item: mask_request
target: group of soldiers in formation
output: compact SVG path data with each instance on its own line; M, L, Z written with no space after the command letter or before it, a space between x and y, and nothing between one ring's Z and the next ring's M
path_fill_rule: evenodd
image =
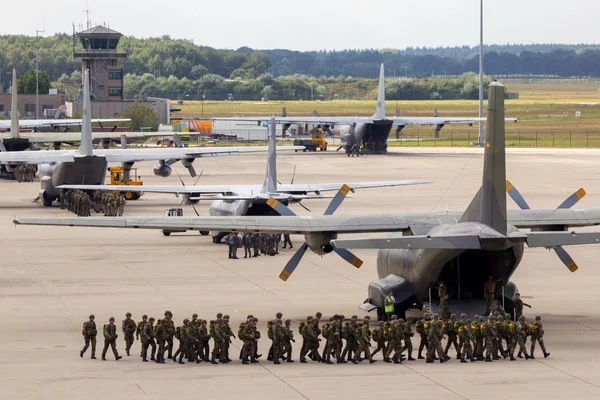
M272 234L266 233L244 233L241 237L238 233L234 232L229 234L224 238L224 242L227 243L229 251L229 259L238 259L237 252L239 248L244 248L244 258L258 257L262 255L266 255L273 256L279 253L279 245L283 238L283 244L282 248L288 248L292 249L293 247L289 234L285 234L281 235L276 233Z
M18 182L33 182L36 171L36 165L19 164L15 169L15 177Z
M377 140L369 140L364 143L365 144L356 142L352 144L347 143L343 143L338 147L337 151L343 148L348 157L354 157L355 155L358 157L364 154L382 154L387 152L387 144L385 141Z
M66 208L80 217L85 217L90 216L92 210L96 213L102 213L106 216L122 216L125 208L126 201L123 195L116 194L111 191L98 190L94 192L92 198L84 191L78 189L74 190L68 190L61 192L61 208Z
M481 361L491 362L502 357L515 361L515 352L519 358L534 359L536 343L540 344L544 357L551 355L546 350L543 339L544 332L540 316L528 324L522 315L515 321L501 309L497 309L487 317L476 315L471 319L464 313L459 318L453 314L447 319L426 311L423 318L415 322L415 329L420 338L417 357L431 363L438 359L442 363L450 360L449 351L453 346L457 357L462 363ZM324 321L320 312L298 323L297 331L302 340L299 362L306 363L310 360L327 364L351 362L357 364L364 360L374 363L373 357L380 351L385 362L400 364L407 359L414 362L412 340L414 333L410 322L393 315L386 321L380 321L376 329L370 330L370 319L367 315L361 319L355 315L349 319L337 314ZM146 315L137 323L127 314L121 325L125 341L125 352L129 357L134 340L140 340L142 344L140 356L147 363L150 348L150 361L164 364L166 359L182 364L187 362L228 363L232 361L229 352L232 338L236 338L231 326L229 316L218 313L215 319L210 321L199 319L197 314L183 320L181 325L176 327L171 311L165 311L164 317L155 323L155 319ZM283 361L292 363L292 345L295 341L290 319L284 320L282 313L277 313L274 319L267 322L267 336L272 342L266 359L278 365ZM258 352L258 345L261 335L257 328L258 319L249 314L247 319L238 326L237 338L243 342L239 357L243 364L258 363L261 356ZM95 359L97 329L94 315L90 315L88 321L84 322L82 333L86 344L80 352L82 358L91 343L91 358ZM104 344L102 355L103 361L110 346L116 360L121 359L116 348L117 329L112 316L103 328ZM531 340L530 352L525 348L528 336ZM371 354L372 339L377 347ZM174 338L180 342L175 352ZM445 336L447 341L444 349L441 342ZM323 349L319 350L320 344L324 341ZM211 352L210 342L211 338L213 343ZM421 355L426 349L426 356Z

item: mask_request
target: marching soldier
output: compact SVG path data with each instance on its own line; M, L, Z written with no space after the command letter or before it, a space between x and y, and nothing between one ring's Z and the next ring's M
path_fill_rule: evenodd
M85 344L83 348L80 352L80 357L83 357L88 348L91 342L91 359L95 359L97 329L94 321L95 317L93 314L89 316L89 320L83 323L82 334L84 338Z
M130 312L126 312L126 318L122 322L122 330L124 333L124 338L126 346L125 350L127 355L130 356L130 349L133 344L134 340L134 335L136 331L137 327L135 321L131 318L132 314Z
M471 321L467 319L465 323L463 323L462 320L458 322L458 335L460 340L463 344L461 348L462 351L461 356L461 363L468 363L467 358L472 362L476 361L473 354L473 348L471 344L473 340L473 336L471 332Z
M448 351L453 344L457 354L456 358L460 360L461 356L459 346L457 339L458 339L458 335L455 326L457 322L457 317L455 314L451 314L449 321L444 322L443 326L443 330L447 337L447 341L446 346L444 350L444 354L448 357Z
M365 353L365 358L368 359L371 364L377 361L373 360L370 353L371 337L371 333L369 329L369 323L370 319L366 318L363 321L362 326L359 326L359 330L357 334L359 345L358 349L353 358L352 361L354 364L358 364L357 360L359 355L363 352Z
M110 346L115 357L117 361L122 358L118 353L116 347L116 339L118 338L118 334L116 332L116 325L114 324L115 320L113 316L109 320L109 324L104 325L103 333L104 337L104 346L101 359L105 361L106 359L105 357L109 346Z
M156 345L154 331L154 322L155 320L152 316L142 327L140 332L140 336L142 344L142 361L147 363L147 355L148 347L152 347L151 354L151 361L156 361L155 355L156 351Z
M420 342L418 352L418 359L426 359L422 355L423 348L428 351L429 346L427 332L429 324L428 319L429 314L425 313L423 318L417 321L415 325L415 329L420 336Z
M142 317L142 321L138 322L136 329L136 340L140 340L140 336L142 332L142 330L144 326L148 321L148 316L144 314ZM142 354L140 351L140 356L142 356Z
M356 349L357 343L355 336L356 330L356 322L358 318L356 315L353 315L350 320L345 323L342 329L342 336L346 341L346 343L341 356L343 360L352 361L353 353Z
M272 359L275 364L280 364L280 359L283 352L283 342L285 339L285 335L282 328L282 323L281 319L276 319L275 324L272 329Z
M282 248L285 249L289 244L289 249L292 249L293 247L293 245L290 238L290 234L287 234L287 233L283 235L284 242Z
M321 362L321 357L318 351L318 343L322 340L319 337L320 332L318 326L318 318L313 318L309 320L308 326L305 329L304 339L305 341L305 345L302 350L300 356L300 363L306 363L306 356L310 351L314 356L314 361Z
M525 321L525 317L521 316L518 321L516 328L517 334L517 338L516 336L517 341L516 343L519 347L518 357L520 358L524 357L520 354L524 354L526 360L529 359L529 356L526 349L526 342L529 331L527 323ZM514 348L513 351L514 354Z
M408 354L408 360L410 361L414 361L416 360L412 357L413 351L412 337L414 336L414 332L412 330L411 326L410 321L407 320L404 325L404 333L405 349L407 350Z
M287 319L284 326L281 328L284 334L283 347L283 352L286 356L288 364L295 361L292 358L292 342L295 342L293 332L291 328L291 320Z
M244 251L245 253L244 258L251 258L252 256L252 235L249 233L244 233L242 237L242 243L244 247Z
M484 297L486 301L486 316L491 313L495 298L496 285L502 281L502 276L494 280L493 276L489 276L487 281L485 282L484 287Z
M441 346L442 332L442 328L440 325L440 321L438 321L439 315L435 313L432 320L431 317L428 321L429 324L427 333L428 335L428 349L426 363L433 363L436 351L441 364L449 360L444 354Z
M257 348L257 344L259 339L259 335L257 335L256 325L258 321L257 317L256 318L249 319L244 328L244 336L245 352L242 356L242 364L256 363L260 362L256 358ZM250 358L250 361L247 359Z
M529 324L529 328L531 339L530 359L535 359L534 354L536 344L536 340L538 342L543 352L545 358L549 357L550 353L546 351L543 339L544 332L543 327L540 316L536 316L535 321Z
M172 358L174 362L178 362L180 364L185 364L183 361L183 357L189 356L190 339L187 334L187 326L189 322L187 318L182 321L182 325L177 327L175 331L175 336L179 341L179 346ZM176 359L179 354L179 360Z
M229 317L227 314L223 319L222 329L222 333L224 337L223 346L221 353L220 360L221 363L228 363L232 361L229 357L229 349L231 342L231 337L236 338L236 337L233 333L229 324Z

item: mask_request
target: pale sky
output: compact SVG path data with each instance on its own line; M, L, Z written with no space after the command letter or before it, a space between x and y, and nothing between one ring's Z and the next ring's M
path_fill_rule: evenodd
M105 23L121 33L138 37L155 37L165 35L193 40L195 44L234 49L243 46L259 49L283 48L299 50L385 48L397 48L431 46L477 45L479 38L479 0L273 0L223 0L217 1L195 0L87 0L66 0L33 0L23 1L5 0L0 8L3 16L0 23L0 34L22 34L33 35L45 26L45 35L61 32L72 33L72 23L86 25L85 9L89 6L92 25ZM484 0L485 24L484 39L487 44L527 43L600 43L598 24L600 14L600 2L593 0Z

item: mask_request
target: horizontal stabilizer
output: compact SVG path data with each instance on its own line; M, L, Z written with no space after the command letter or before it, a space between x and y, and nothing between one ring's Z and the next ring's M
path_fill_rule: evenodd
M452 235L450 236L408 236L392 238L359 239L337 240L332 241L333 246L337 248L368 249L482 249L478 235Z
M600 232L584 232L580 233L572 232L531 232L527 234L527 240L526 240L528 247L542 247L551 248L559 246L572 245L600 244Z

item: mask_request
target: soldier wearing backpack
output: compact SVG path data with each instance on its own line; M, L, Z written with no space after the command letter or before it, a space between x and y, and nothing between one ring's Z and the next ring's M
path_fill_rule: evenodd
M85 344L83 348L80 352L80 357L82 357L87 350L91 342L92 349L91 350L91 359L95 359L97 329L94 321L95 317L93 314L89 316L89 320L83 323L82 334L84 338Z
M122 358L118 353L116 346L116 339L118 338L118 334L116 332L116 326L114 323L115 320L113 316L109 320L109 324L105 324L103 329L104 341L104 346L102 354L102 360L106 360L105 357L109 346L110 346L115 357L117 361Z

